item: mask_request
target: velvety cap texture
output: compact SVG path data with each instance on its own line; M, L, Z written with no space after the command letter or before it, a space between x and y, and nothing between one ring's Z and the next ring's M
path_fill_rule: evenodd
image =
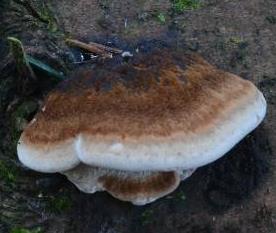
M73 168L81 162L91 166L128 171L167 171L186 170L198 167L216 160L227 152L246 135L259 125L265 115L266 109L266 102L262 94L252 83L237 76L217 69L198 56L179 52L171 52L165 50L138 55L127 63L100 65L94 68L84 68L74 73L71 78L65 81L49 94L44 105L22 134L18 146L18 157L27 166L35 170L45 172L56 172L65 171Z

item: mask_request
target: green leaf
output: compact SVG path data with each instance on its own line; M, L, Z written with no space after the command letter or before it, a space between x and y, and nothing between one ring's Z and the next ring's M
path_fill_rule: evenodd
M12 233L42 233L42 232L41 228L37 228L32 230L29 230L25 228L14 228L9 232Z
M36 68L41 71L47 73L47 75L56 79L59 81L64 79L64 75L63 73L56 70L51 67L43 62L31 56L26 54L22 45L21 41L14 37L9 37L7 38L10 44L10 49L12 54L13 54L19 74L25 76L23 77L27 77L31 76L33 79L37 79L36 78L35 74L32 68Z
M24 49L24 48L20 40L14 37L8 37L7 39L9 42L10 46L10 50L15 60L16 65L18 72L21 76L28 77L32 77L30 78L36 79L35 75L27 59L26 60L26 55Z
M58 71L54 69L48 65L37 59L32 57L33 56L26 55L26 58L29 63L31 66L36 68L43 72L47 73L48 76L53 77L59 80L63 80L64 79L64 75L63 73Z

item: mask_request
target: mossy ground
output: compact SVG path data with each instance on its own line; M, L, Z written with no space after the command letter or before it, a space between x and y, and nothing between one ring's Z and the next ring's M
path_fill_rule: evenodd
M172 6L174 11L178 13L181 13L186 10L192 10L199 9L202 5L200 1L198 0L172 0L172 2L173 6Z

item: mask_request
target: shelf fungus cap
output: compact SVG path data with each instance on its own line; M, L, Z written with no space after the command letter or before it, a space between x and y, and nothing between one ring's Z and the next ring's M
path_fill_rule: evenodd
M40 113L36 116L42 124L36 125L37 118L34 118L29 125L27 130L21 135L17 148L19 160L25 165L30 168L37 171L42 172L51 173L65 171L73 168L77 166L80 162L75 149L75 140L74 138L63 140L62 139L55 141L46 141L40 140L45 133L47 138L51 138L52 136L50 131L55 129L51 126L49 131L48 128L48 124L46 119L44 123L42 117L39 117ZM36 132L40 132L38 137ZM51 124L56 125L52 121Z
M81 164L75 168L65 172L62 172L68 179L78 187L78 189L86 193L93 193L99 191L106 191L116 198L125 201L129 201L136 205L143 205L154 201L170 193L176 189L181 181L189 177L193 173L195 169L191 169L186 171L177 171L163 172L149 171L133 172L118 170L95 167Z
M99 191L106 191L116 198L139 205L151 202L175 190L181 181L191 175L194 170L221 157L261 123L266 113L266 102L262 94L252 83L237 76L217 69L196 55L187 54L162 50L140 55L131 59L128 63L109 62L94 68L86 67L75 72L70 79L64 81L48 95L43 106L21 135L17 148L19 160L28 167L41 172L61 172L81 190L88 193Z
M42 109L22 134L18 147L18 157L27 166L35 170L45 172L56 172L68 170L75 167L80 161L85 164L97 167L137 172L142 171L167 171L186 170L205 165L221 157L244 137L260 124L266 113L266 102L262 94L251 82L229 73L216 69L198 56L164 50L140 55L123 64L108 63L98 66L94 69L84 68L76 73L49 94Z

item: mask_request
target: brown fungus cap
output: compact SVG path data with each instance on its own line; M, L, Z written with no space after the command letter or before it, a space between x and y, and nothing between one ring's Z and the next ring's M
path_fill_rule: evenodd
M106 190L114 197L124 201L130 201L134 204L141 205L154 201L156 199L166 195L170 193L175 190L178 186L180 182L180 177L177 173L172 171L173 172L139 172L143 174L134 176L132 171L129 175L122 176L110 175L106 175L99 178L99 182L105 190Z
M158 172L154 171L149 171L133 172L94 167L81 164L75 168L62 173L82 191L88 193L93 193L97 191L106 191L118 199L125 201L129 201L136 205L143 205L155 201L155 200L168 194L175 190L178 186L181 180L188 178L194 171L193 169L185 171Z
M35 170L46 172L56 172L68 170L76 166L80 161L91 166L133 171L163 171L184 170L201 166L211 162L222 156L251 131L262 121L266 111L266 103L262 94L251 82L242 79L232 74L218 70L196 55L189 55L179 52L171 52L164 50L138 56L126 64L106 64L93 69L87 68L75 73L72 78L64 82L49 94L42 109L35 117L22 134L18 147L19 159L27 166Z

